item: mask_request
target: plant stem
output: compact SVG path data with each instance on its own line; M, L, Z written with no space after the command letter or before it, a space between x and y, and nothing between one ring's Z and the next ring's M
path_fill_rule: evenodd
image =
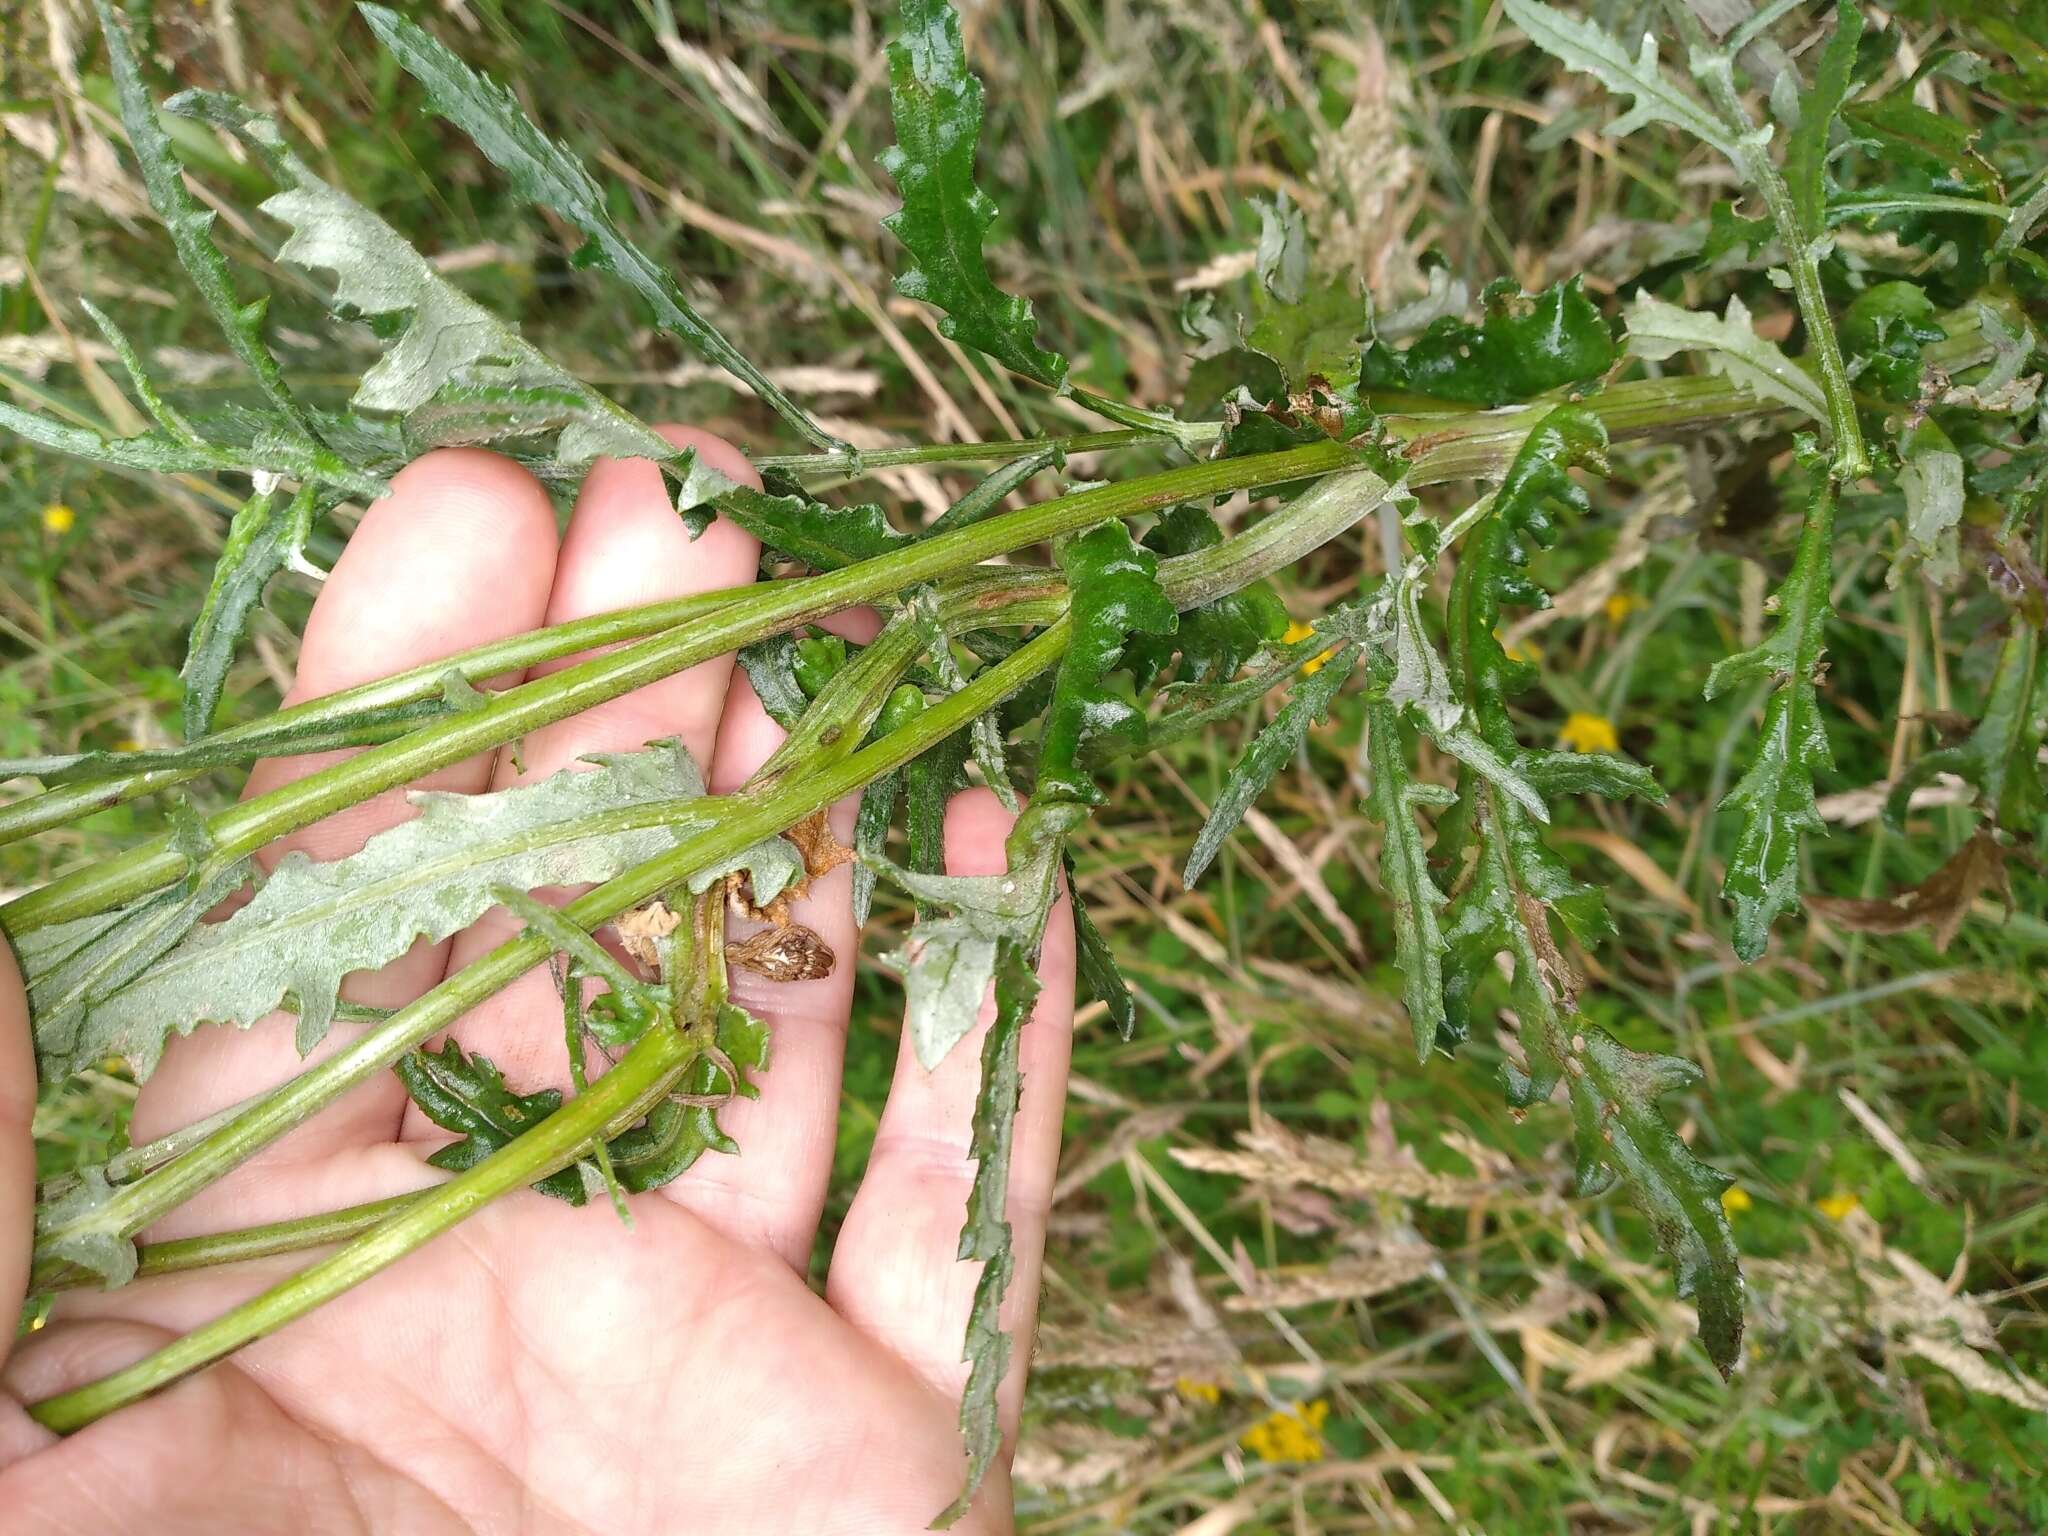
M1682 0L1670 7L1693 50L1693 69L1734 134L1736 169L1760 191L1787 254L1794 295L1806 330L1809 354L1815 362L1828 411L1833 451L1831 476L1838 485L1869 472L1854 396L1818 269L1824 232L1809 229L1734 83L1732 54L1714 46L1688 5Z
M30 1414L47 1427L66 1434L170 1384L269 1333L382 1270L501 1195L520 1189L568 1165L592 1142L644 1114L697 1055L697 1040L681 1030L652 1029L594 1086L467 1172L419 1197L330 1256L122 1371L30 1406Z
M136 1278L179 1273L300 1251L352 1238L425 1197L430 1191L419 1191L309 1216L212 1234L139 1245ZM35 1289L42 1293L97 1285L99 1277L84 1268L74 1265L57 1267L39 1276Z
M1166 441L1156 429L1116 429L1095 432L966 443L920 445L906 448L864 451L857 454L835 453L760 456L752 462L761 470L779 469L798 474L858 473L890 467L930 464L996 462L1026 457L1049 450L1072 454L1143 445L1159 445ZM1184 423L1182 427L1209 442L1221 438L1222 423Z
M91 1231L129 1238L367 1078L393 1065L402 1055L547 958L548 940L523 933L497 947L309 1070L286 1083L170 1163L121 1188L66 1230L42 1233L43 1262L56 1263L48 1248L64 1234ZM1056 662L1067 646L1068 627L1062 620L897 730L822 770L760 793L726 797L712 824L662 855L591 890L562 908L564 918L587 931L736 854L907 762L994 706Z
M1208 462L1084 491L998 516L833 573L763 585L681 630L653 637L489 697L484 703L213 815L206 824L216 859L230 861L350 805L719 655L850 606L879 600L993 557L1118 517L1225 492L1315 476L1353 461L1346 445L1327 441L1279 452ZM189 861L166 837L43 886L0 909L0 923L17 938L34 929L107 910L177 880L188 872Z

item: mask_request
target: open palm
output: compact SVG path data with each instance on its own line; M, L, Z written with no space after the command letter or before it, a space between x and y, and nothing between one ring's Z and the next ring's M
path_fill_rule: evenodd
M979 1057L971 1040L929 1075L905 1048L861 1189L841 1231L823 1298L804 1279L830 1176L856 945L845 868L816 882L796 912L839 957L829 976L775 985L736 971L735 998L771 1025L773 1052L760 1097L720 1112L742 1155L706 1157L674 1185L634 1200L630 1232L600 1203L579 1210L527 1192L510 1197L336 1302L194 1378L57 1442L19 1407L116 1369L266 1287L303 1260L278 1260L70 1295L0 1372L0 1503L10 1531L494 1531L889 1532L919 1530L956 1492L965 1467L956 1429L961 1339L976 1272L953 1257L972 1167L965 1159ZM644 460L596 466L562 537L541 487L505 459L448 449L411 465L359 526L308 622L295 701L542 625L751 579L755 542L722 522L691 543ZM275 1221L421 1187L440 1177L422 1158L444 1140L388 1074L340 1101L165 1222L155 1238ZM511 754L445 769L426 784L471 793L556 771L585 755L680 735L719 792L738 786L781 738L726 657L542 730ZM1004 1320L1029 1335L1064 1090L1072 996L1072 933L1062 905L1047 932L1042 1003L1022 1039L1025 1080L1009 1190L1018 1265ZM286 1018L240 1033L212 1029L175 1043L136 1106L134 1136L147 1140L279 1081L299 1068ZM0 1235L0 1308L20 1295L26 1268L33 1082L24 1005L0 943ZM537 971L466 1016L451 1033L523 1087L566 1083L559 998ZM389 1007L410 1000L508 934L497 914L350 986L355 1000ZM985 792L967 792L948 811L947 863L958 874L1000 870L1008 818ZM410 812L395 792L310 828L281 845L334 859ZM963 1530L1008 1529L1007 1480L995 1472ZM735 450L704 434L670 430L729 474L751 475ZM268 789L333 759L297 758L260 765L251 788ZM1004 1389L1005 1426L1013 1433L1023 1380L1022 1350ZM845 840L851 807L833 812Z

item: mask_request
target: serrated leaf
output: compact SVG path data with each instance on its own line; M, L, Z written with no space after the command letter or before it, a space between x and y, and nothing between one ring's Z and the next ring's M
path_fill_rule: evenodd
M562 1093L552 1087L521 1095L507 1087L498 1069L486 1056L467 1054L452 1037L436 1052L423 1047L400 1058L395 1068L411 1099L436 1126L460 1134L459 1140L434 1152L427 1160L433 1166L456 1172L471 1169L550 1116L562 1103ZM535 1191L581 1206L586 1198L583 1183L573 1164L534 1184Z
M657 326L681 337L706 359L726 369L808 441L827 452L853 451L821 428L691 306L676 279L624 235L611 218L603 192L580 162L531 123L509 90L474 71L430 34L386 7L365 3L357 8L392 57L425 88L431 109L461 129L508 178L518 196L556 212L588 240L576 259L620 278L648 303Z
M1884 812L1888 825L1902 830L1913 792L1940 774L1953 773L1976 788L1981 812L2006 832L2030 837L2040 816L2048 815L2048 793L2038 761L2042 744L2040 712L2033 701L2042 696L2043 650L2039 632L2017 614L2001 647L1980 719L1962 743L1923 754L1890 789Z
M1798 860L1804 834L1826 830L1815 800L1813 773L1833 766L1816 687L1828 615L1834 499L1831 484L1821 481L1809 507L1793 566L1774 598L1779 621L1771 636L1755 648L1723 659L1711 670L1704 693L1709 700L1746 681L1767 680L1772 686L1755 752L1745 774L1720 804L1742 817L1736 845L1730 857L1722 891L1735 907L1733 943L1739 958L1752 962L1763 954L1774 918L1799 906Z
M1703 1077L1696 1065L1678 1058L1632 1051L1596 1027L1579 1022L1571 1042L1570 1093L1582 1190L1600 1183L1605 1170L1617 1175L1651 1226L1674 1269L1678 1294L1695 1302L1700 1342L1725 1378L1740 1360L1744 1318L1744 1286L1736 1246L1720 1196L1734 1180L1696 1159L1657 1107L1661 1096L1697 1087Z
M1905 501L1904 539L1887 573L1887 586L1895 589L1908 572L1916 567L1937 588L1952 587L1960 572L1957 530L1964 511L1964 464L1949 437L1931 420L1922 420L1902 434L1899 443L1902 462L1897 480Z
M168 110L232 132L260 156L285 189L266 200L260 209L292 230L277 258L306 269L333 273L333 309L371 322L388 316L397 328L381 328L385 353L363 376L351 403L355 409L408 417L409 436L421 449L438 443L486 441L496 437L559 434L555 455L563 469L575 469L602 455L669 460L680 451L648 426L549 360L511 327L453 285L381 218L320 178L291 149L272 120L219 93L187 91L166 104Z
M601 757L592 771L566 770L538 783L481 795L414 792L421 814L370 839L359 853L322 865L295 853L282 860L253 899L228 920L193 930L171 951L118 989L95 989L44 1008L33 1005L39 978L31 977L32 1012L44 1071L56 1077L109 1055L125 1057L138 1080L149 1077L169 1032L187 1033L206 1020L247 1027L292 998L299 1014L298 1045L307 1052L324 1036L346 974L378 968L403 955L417 939L439 940L469 925L493 905L495 886L526 888L604 880L675 845L695 824L679 806L702 793L701 779L678 742L639 753ZM673 803L679 810L661 824L622 830L588 831L588 818L609 812Z
M1135 1002L1112 949L1092 920L1078 887L1071 851L1065 851L1062 861L1074 924L1076 944L1077 978L1087 994L1103 1002L1123 1041L1132 1039L1136 1021Z
M1420 783L1412 777L1402 745L1397 707L1387 698L1368 704L1367 723L1371 775L1370 813L1383 829L1380 865L1381 885L1391 904L1397 963L1404 977L1403 999L1409 1015L1418 1059L1426 1062L1446 1027L1442 957L1446 944L1438 913L1447 900L1430 875L1428 855L1413 813L1418 806L1444 806L1456 797L1442 786Z
M1609 92L1634 98L1634 107L1603 130L1621 138L1654 121L1677 127L1734 160L1738 149L1727 125L1684 87L1673 82L1659 66L1657 40L1647 29L1641 34L1637 55L1631 59L1620 40L1598 26L1561 11L1539 0L1504 0L1508 16L1534 45L1556 58L1570 70L1593 75Z
M906 248L913 264L896 277L895 287L905 296L942 309L941 333L1050 388L1065 388L1067 360L1036 345L1036 323L1029 300L1003 292L988 274L982 245L998 210L975 183L975 160L983 119L982 88L966 62L957 15L947 0L899 0L900 34L888 49L895 145L883 153L881 163L897 185L903 206L882 221Z
M1323 718L1357 662L1359 651L1353 647L1328 658L1312 675L1298 679L1288 703L1258 735L1229 773L1192 848L1183 873L1183 884L1191 888L1208 868L1242 818L1281 769L1296 756L1310 728Z
M1895 403L1911 402L1919 396L1924 370L1923 347L1946 339L1946 331L1937 319L1935 307L1919 284L1898 280L1868 286L1844 311L1837 329L1841 346L1859 386Z
M1685 351L1700 352L1710 370L1766 398L1779 401L1820 421L1827 421L1826 399L1818 382L1791 362L1776 345L1758 336L1740 297L1730 295L1724 316L1683 309L1640 291L1626 316L1628 348L1634 355L1657 362Z
M368 501L386 493L385 482L307 438L269 428L250 433L245 442L225 443L204 438L189 441L159 430L126 437L111 436L0 402L0 428L53 451L122 469L160 474L229 473L315 483Z
M76 1184L57 1200L36 1211L37 1234L55 1234L38 1242L38 1253L74 1264L99 1276L108 1290L125 1285L135 1277L138 1261L135 1242L94 1224L94 1212L111 1200L114 1193L102 1164L87 1164L78 1170Z
M1069 616L1073 634L1059 667L1044 727L1038 767L1039 793L1086 804L1099 803L1100 793L1080 767L1080 749L1091 739L1130 740L1142 736L1143 716L1129 703L1108 692L1103 679L1117 665L1132 635L1172 634L1179 618L1157 579L1157 555L1133 542L1124 523L1111 521L1068 542L1058 554L1071 594Z
M301 568L319 504L314 486L305 486L281 509L274 491L258 491L234 515L207 593L191 631L182 670L184 735L190 740L202 737L209 731L242 634L271 577L284 568Z
M893 528L879 505L836 506L799 494L775 496L737 484L716 498L719 512L773 549L820 571L829 571L897 551L915 540Z
M698 1058L678 1080L676 1093L655 1107L642 1124L612 1139L607 1150L619 1183L628 1192L637 1193L663 1186L681 1176L707 1151L735 1154L739 1147L718 1125L715 1099L723 1093L755 1098L760 1092L751 1075L767 1069L772 1038L766 1025L734 1004L721 1004L714 1031L719 1052L738 1073L737 1081L728 1081L719 1066L708 1056Z
M970 1149L977 1166L958 1249L959 1260L983 1264L968 1319L963 1355L970 1367L959 1420L968 1456L967 1480L958 1498L933 1520L934 1529L948 1528L966 1513L1001 1447L998 1395L1012 1356L1012 1342L1000 1327L1000 1308L1014 1271L1012 1230L1005 1216L1014 1126L1021 1095L1020 1038L1040 989L1029 951L1014 941L1005 941L995 968L996 1016L985 1041Z
M1855 71L1858 45L1864 28L1861 12L1845 0L1836 7L1836 24L1821 55L1813 83L1799 98L1798 120L1787 138L1783 175L1804 230L1814 234L1824 227L1826 208L1825 172L1831 127L1856 88Z
M1376 338L1362 354L1359 384L1363 390L1409 390L1441 399L1489 407L1530 399L1545 392L1597 378L1612 365L1617 354L1606 321L1584 292L1581 279L1574 277L1534 295L1520 293L1510 280L1490 285L1482 296L1482 318L1476 325L1447 315L1429 324L1405 350L1396 351Z
M184 185L182 163L156 115L156 107L144 83L125 25L118 21L106 0L93 0L105 40L123 126L135 152L150 203L171 236L178 258L236 356L250 369L274 409L294 432L315 444L320 439L312 421L288 387L262 333L267 300L241 304L226 263L210 234L215 216Z
M1312 286L1297 302L1271 304L1244 336L1249 347L1279 367L1288 393L1299 393L1317 382L1342 389L1357 384L1360 346L1372 332L1371 303L1356 292L1347 276Z
M1175 681L1188 685L1233 678L1245 663L1280 639L1288 625L1287 612L1268 582L1259 581L1180 614L1175 631L1169 635L1134 635L1123 655L1140 691L1149 688L1171 666L1176 650L1181 658ZM1168 511L1142 541L1143 546L1163 558L1184 555L1222 543L1224 535L1206 508L1185 503Z
M1006 873L992 876L945 876L881 863L879 872L919 901L919 915L903 948L884 959L906 977L906 1025L921 1064L931 1071L974 1026L1006 946L1035 957L1057 890L1063 839L1088 812L1076 803L1040 798L1024 812L1006 844Z

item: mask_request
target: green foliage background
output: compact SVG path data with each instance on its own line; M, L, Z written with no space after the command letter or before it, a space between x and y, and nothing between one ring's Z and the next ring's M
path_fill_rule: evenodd
M1615 476L1532 569L1561 612L1515 642L1540 676L1516 704L1523 740L1544 744L1574 712L1603 716L1671 793L1668 806L1574 802L1557 841L1617 920L1582 1006L1620 1041L1697 1060L1707 1089L1671 1105L1695 1151L1738 1181L1735 1233L1751 1277L1750 1359L1725 1388L1699 1351L1642 1222L1623 1200L1571 1200L1565 1117L1501 1113L1497 1029L1483 1012L1455 1061L1416 1068L1358 747L1363 702L1343 693L1194 894L1178 878L1195 831L1259 713L1116 771L1076 875L1139 995L1135 1040L1085 1015L1019 1486L1027 1530L1166 1532L1235 1497L1244 1532L1378 1528L1394 1510L1495 1531L1689 1527L1703 1505L1742 1528L2024 1530L2048 1526L2048 1357L2039 1302L2048 1268L2048 1070L2040 1043L2048 881L2015 861L2011 905L1986 897L1951 947L1791 919L1758 966L1736 965L1718 885L1732 834L1713 814L1759 729L1755 696L1700 697L1712 662L1759 640L1762 596L1790 569L1798 500L1760 469L1783 444L1727 440L1706 451L1616 447ZM990 265L1089 389L1164 405L1200 392L1182 302L1231 287L1261 233L1251 196L1285 193L1306 212L1319 281L1357 276L1387 305L1416 296L1428 250L1474 287L1504 275L1531 289L1575 273L1610 314L1622 281L1677 279L1708 230L1717 161L1666 133L1597 138L1616 106L1521 41L1488 6L1237 0L1019 0L969 11L970 57L988 85L980 180L996 202ZM1085 420L1039 390L962 360L927 309L892 293L884 43L894 9L780 0L731 5L472 0L418 14L595 166L611 216L677 273L688 298L832 429L864 443L1067 430ZM185 85L229 85L275 111L321 175L376 210L551 356L647 418L700 421L761 452L801 447L770 412L642 328L635 308L569 265L576 239L521 203L334 3L163 6L155 42ZM184 405L221 406L238 384L121 155L105 60L80 8L10 14L0 48L0 379L17 405L53 400L105 421L108 357L67 296L85 295L114 312ZM206 491L93 470L0 442L0 757L164 742L175 728L184 637L233 510ZM1882 785L1984 696L1998 642L1983 596L1881 588L1900 509L1863 496L1840 508L1834 570L1869 593L1829 628L1827 797ZM1904 5L1889 17L1921 57L1958 46L2000 61L2000 95L1939 79L1936 102L2014 180L2041 165L2048 47L2000 7ZM181 125L180 148L230 202L219 236L276 293L270 327L295 382L347 394L373 354L337 331L254 207L266 180ZM1966 811L1935 806L1904 836L1866 825L1812 841L1806 888L1870 896L1923 879L1968 831ZM900 984L865 964L849 1057L835 1210L858 1177L894 1059ZM274 582L222 723L274 704L311 591ZM134 842L152 811L136 804L0 854L0 890ZM114 1133L124 1085L88 1075L42 1109L45 1169L61 1168ZM1299 620L1378 579L1370 528L1287 575L1279 596ZM1266 1462L1240 1438L1295 1398L1327 1402L1311 1462ZM877 482L905 526L970 482L913 470ZM1728 278L1769 334L1792 310L1759 269ZM1188 1168L1176 1155L1238 1145L1265 1179ZM1274 1310L1241 1299L1315 1287L1378 1293ZM909 909L881 892L868 949L892 947ZM1470 498L1451 485L1425 495L1441 518Z

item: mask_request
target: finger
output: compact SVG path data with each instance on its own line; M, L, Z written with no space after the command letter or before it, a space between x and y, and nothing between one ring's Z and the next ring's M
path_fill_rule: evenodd
M584 482L563 543L547 612L548 624L745 583L758 569L758 544L749 534L719 519L694 541L677 515L656 465L647 460L600 460ZM543 778L594 752L632 751L663 737L679 737L700 767L710 762L733 665L730 655L692 667L533 733L522 745L523 773L510 752L500 753L495 782L501 786ZM545 967L483 1002L450 1031L465 1049L487 1055L514 1084L562 1086L566 1070L560 999ZM675 444L696 448L708 464L733 478L760 484L740 452L711 434L678 425L659 429ZM450 969L459 969L513 935L518 924L495 910L456 939ZM434 1134L416 1108L405 1116L406 1139ZM578 657L534 669L537 676L584 658ZM566 899L573 891L536 892L548 899Z
M739 1144L740 1153L702 1158L684 1177L664 1187L670 1197L737 1239L766 1246L798 1269L806 1267L832 1172L842 1064L859 943L852 913L850 866L842 864L818 880L791 906L790 921L813 932L832 958L829 973L812 979L773 980L737 965L730 972L730 998L768 1026L771 1040L767 1071L758 1076L759 1098L734 1100L717 1111L721 1130ZM733 674L709 782L715 793L739 788L781 745L786 734L767 714L743 671ZM869 642L880 627L876 614L863 609L835 616L825 626L853 641ZM853 795L832 808L827 818L840 845L850 846L860 797ZM728 938L736 941L773 926L729 915Z
M479 450L451 449L428 454L393 477L391 493L370 506L327 580L309 618L290 702L299 702L534 628L543 618L554 574L556 538L554 512L540 483L511 461ZM295 1075L306 1065L293 1046L294 1020L281 1013L247 1031L211 1029L174 1042L137 1102L131 1135L147 1141ZM266 1153L293 1161L344 1145L391 1139L404 1095L393 1076L381 1074ZM369 836L415 814L402 789L394 789L307 828L258 854L266 869L290 849L327 861L356 851ZM355 977L342 991L352 1000L382 1007L401 1006L440 979L449 946L423 943L379 973ZM254 795L286 784L351 755L341 752L268 760L253 770L246 793ZM474 793L487 785L492 760L487 753L422 779L422 786ZM356 1031L337 1022L322 1050L336 1049Z
M992 1001L984 1003L981 1025L928 1074L919 1063L907 1033L866 1172L837 1242L826 1297L842 1315L889 1347L941 1391L956 1397L967 1377L961 1346L980 1267L955 1259L975 1167L968 1160L972 1120L980 1081L981 1044L994 1011ZM1050 917L1039 967L1042 994L1021 1035L1022 1100L1016 1118L1006 1207L1016 1268L1002 1308L1002 1328L1019 1342L999 1398L1006 1435L1014 1435L1036 1313L1041 1256L1059 1150L1073 1019L1074 947L1070 908L1063 896ZM953 874L999 874L1005 867L1003 842L1013 821L988 790L976 789L954 797L946 821L947 868Z
M37 1080L25 999L13 953L4 937L0 937L0 1364L4 1364L26 1289L32 1243L35 1161L31 1127L35 1105Z

